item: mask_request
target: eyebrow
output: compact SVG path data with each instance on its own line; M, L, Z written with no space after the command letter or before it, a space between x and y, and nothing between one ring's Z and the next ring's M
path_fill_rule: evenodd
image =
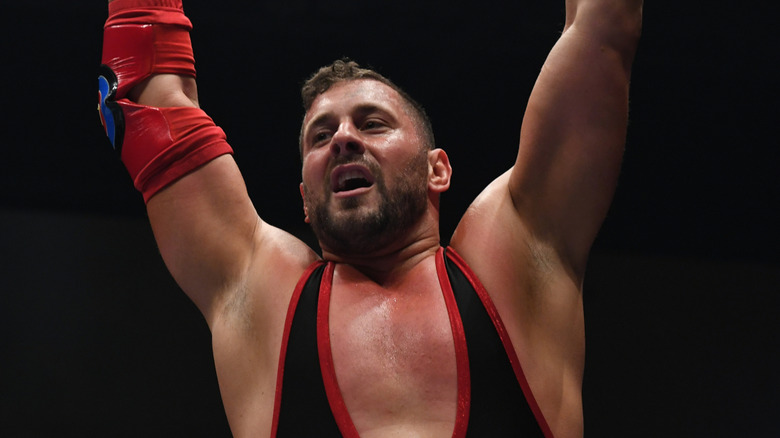
M355 108L355 112L359 115L364 116L373 113L377 112L381 113L386 116L393 118L395 121L395 117L392 116L389 110L384 107L380 105L374 104L370 104L366 103L368 104L363 104L359 105Z
M357 106L353 111L357 116L365 116L369 114L377 112L381 113L387 117L391 118L394 123L397 119L391 114L389 110L379 105L371 103L365 103ZM305 128L304 137L314 128L329 124L334 117L334 112L326 112L315 117Z
M327 112L329 113L324 113L319 115L308 123L308 124L304 126L304 137L314 128L321 126L326 125L330 122L330 120L334 118L334 114L331 112Z

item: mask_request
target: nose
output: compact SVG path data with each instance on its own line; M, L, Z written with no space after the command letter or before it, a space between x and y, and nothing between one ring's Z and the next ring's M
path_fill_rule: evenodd
M365 147L355 127L350 123L342 123L336 133L334 133L331 144L331 151L334 156L342 155L361 154L365 151Z

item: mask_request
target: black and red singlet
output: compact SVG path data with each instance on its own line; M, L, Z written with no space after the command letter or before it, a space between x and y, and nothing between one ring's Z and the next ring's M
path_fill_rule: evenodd
M436 269L451 323L455 346L458 380L458 398L456 422L452 438L477 437L553 437L551 432L531 392L508 335L495 307L481 283L459 255L451 248L441 248L436 255ZM285 326L277 384L272 437L338 437L359 438L347 410L336 382L330 347L328 323L329 301L335 263L317 262L304 273L292 297Z

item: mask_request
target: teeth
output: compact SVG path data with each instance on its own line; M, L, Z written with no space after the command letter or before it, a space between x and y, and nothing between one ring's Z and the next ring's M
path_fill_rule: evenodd
M340 175L338 179L338 184L339 188L343 188L346 181L352 179L365 179L361 171L351 170L353 171L348 171Z

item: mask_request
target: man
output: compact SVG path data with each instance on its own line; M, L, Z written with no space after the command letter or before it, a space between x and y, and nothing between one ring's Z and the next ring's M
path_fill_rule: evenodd
M478 196L460 222L446 251L439 246L439 195L448 189L452 170L446 152L435 147L424 111L389 80L342 60L320 70L304 87L305 115L301 132L303 210L322 247L322 259L301 241L263 221L254 209L222 133L198 107L187 21L177 0L110 0L102 60L110 67L101 76L101 115L107 131L147 202L147 210L162 256L176 281L201 310L211 330L218 379L231 430L235 436L532 436L578 437L583 435L581 388L584 358L582 283L588 252L610 203L619 170L625 138L630 67L641 28L641 0L567 0L566 26L543 68L527 105L516 163Z

